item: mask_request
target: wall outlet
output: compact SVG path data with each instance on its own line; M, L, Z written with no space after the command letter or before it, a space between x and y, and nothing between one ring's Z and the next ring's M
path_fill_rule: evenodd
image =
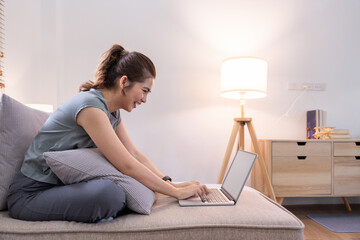
M324 83L313 83L307 82L303 83L293 82L288 82L288 90L300 90L317 91L325 91L326 87L326 84Z
M304 83L304 85L306 89L306 90L315 91L325 91L326 85L325 83Z

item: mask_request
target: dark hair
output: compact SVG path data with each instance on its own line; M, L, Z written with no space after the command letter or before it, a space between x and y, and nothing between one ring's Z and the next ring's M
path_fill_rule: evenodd
M135 82L144 82L147 78L151 77L156 78L156 70L154 65L148 57L141 53L135 51L131 52L125 50L122 46L115 44L107 51L102 55L100 62L95 73L95 82L91 81L87 81L80 86L79 91L87 91L92 88L99 89L105 88L109 89L113 88L116 84L118 79L126 75L130 83L130 85L126 88L131 88Z

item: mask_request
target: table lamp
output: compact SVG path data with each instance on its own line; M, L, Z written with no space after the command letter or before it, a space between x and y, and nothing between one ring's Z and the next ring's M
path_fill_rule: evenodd
M234 118L234 124L220 172L217 183L222 183L236 138L239 132L239 137L237 146L237 150L244 150L244 126L247 125L253 145L255 151L258 155L258 159L263 175L264 179L270 198L276 201L275 195L271 183L266 167L265 163L261 155L256 135L255 130L252 124L252 118L244 118L244 108L245 100L265 97L267 90L267 62L263 59L251 57L235 57L224 60L221 66L221 96L226 98L239 99L241 106L241 118Z
M221 68L221 96L226 98L239 99L241 106L241 117L244 118L244 108L245 100L265 97L267 92L267 62L263 59L251 57L236 57L227 59L222 63Z

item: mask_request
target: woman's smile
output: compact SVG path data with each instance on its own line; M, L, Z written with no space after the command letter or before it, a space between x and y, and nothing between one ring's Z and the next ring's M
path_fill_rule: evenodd
M141 104L142 103L134 102L133 108L136 108L138 104L139 107Z

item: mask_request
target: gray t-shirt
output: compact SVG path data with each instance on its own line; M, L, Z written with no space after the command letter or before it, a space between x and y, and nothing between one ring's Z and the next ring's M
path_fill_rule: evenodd
M49 167L46 162L43 156L43 152L54 151L59 151L83 148L95 148L96 146L84 129L76 123L76 119L79 112L83 109L89 107L95 107L104 111L107 115L111 124L115 130L121 120L119 110L111 114L108 109L106 101L101 91L96 89L92 89L86 92L81 92L72 98L53 112L35 137L32 143L25 154L24 161L21 168L21 172L28 177L38 181L54 184L60 184L61 182Z

